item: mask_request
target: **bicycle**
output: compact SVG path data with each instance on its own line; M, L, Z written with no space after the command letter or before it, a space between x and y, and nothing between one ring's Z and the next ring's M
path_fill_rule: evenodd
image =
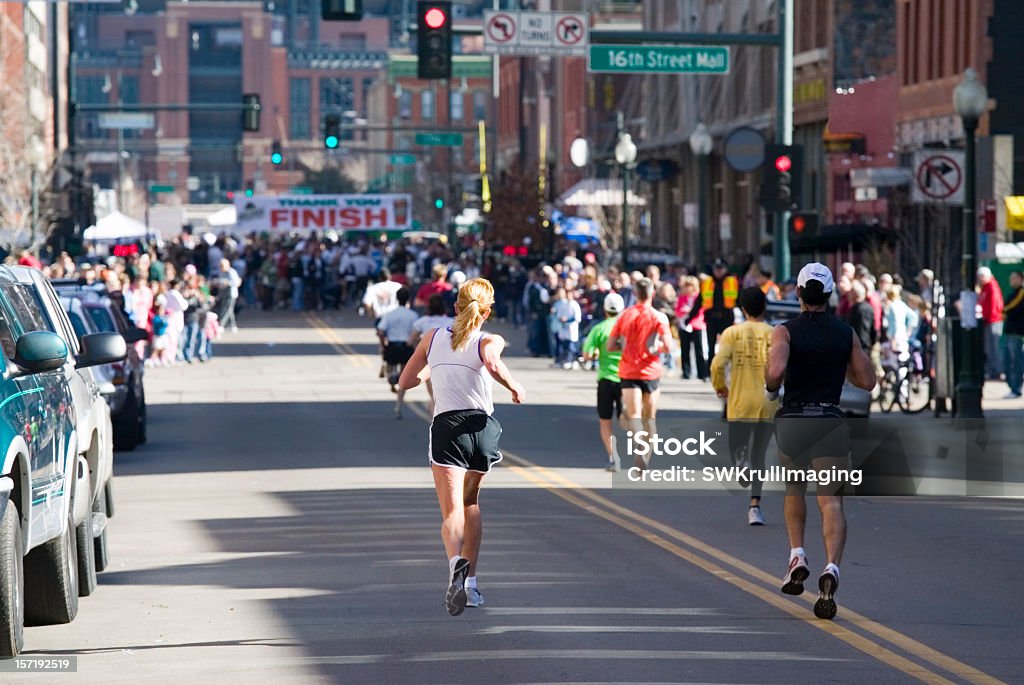
M897 367L883 363L884 373L879 383L878 403L882 413L890 413L895 405L905 414L915 414L921 412L930 405L932 397L931 377L921 360L920 352L913 353L901 353Z

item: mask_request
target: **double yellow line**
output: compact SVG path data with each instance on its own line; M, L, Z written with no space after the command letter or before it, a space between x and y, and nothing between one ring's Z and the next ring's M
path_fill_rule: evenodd
M373 368L373 364L369 361L365 355L360 355L343 340L334 328L325 322L321 317L307 312L304 316L308 322L334 350L347 359L354 366L362 368Z
M841 623L813 618L808 608L817 598L808 594L794 600L778 593L779 579L752 565L686 533L620 505L548 468L536 464L521 456L502 450L505 464L518 476L588 513L626 530L793 617L810 625L921 682L937 685L954 685L954 681L936 671L941 671L975 685L1006 685L1002 681L843 606ZM327 335L332 335L343 354L352 354L330 328L310 317L312 323L330 344L336 345ZM429 423L431 418L423 402L407 404L410 410ZM888 643L902 654L867 635ZM906 654L925 663L913 662Z

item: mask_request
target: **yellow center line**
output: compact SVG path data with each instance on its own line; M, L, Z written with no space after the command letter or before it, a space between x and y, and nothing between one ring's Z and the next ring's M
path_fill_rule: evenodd
M373 366L366 356L358 353L346 343L338 334L335 329L329 326L321 317L308 313L303 314L307 320L320 334L328 344L340 354L348 359L353 365L365 368L372 368Z
M550 469L536 464L516 454L503 450L508 466L513 473L585 511L625 529L800 620L841 640L874 658L922 682L940 685L952 685L952 681L835 622L811 618L797 602L775 594L778 579L764 571L688 534L615 503ZM1006 685L1003 681L961 662L918 641L843 606L844 621L894 645L907 653L977 685ZM327 325L317 325L318 317L308 316L312 325L343 354L355 354ZM432 419L422 402L411 402L406 405L428 424ZM737 575L726 566L771 586L770 590ZM721 566L690 551L697 550L725 564ZM806 597L807 604L813 603L814 598ZM678 542L692 549L680 546Z

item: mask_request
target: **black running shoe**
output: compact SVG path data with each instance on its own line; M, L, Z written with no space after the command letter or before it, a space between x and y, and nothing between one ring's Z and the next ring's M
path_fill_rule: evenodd
M446 594L446 607L450 616L458 616L465 610L467 603L467 595L465 587L465 582L468 576L470 564L468 560L464 558L459 558L455 563L452 575L451 582Z
M781 590L784 594L793 595L800 595L804 592L803 582L809 577L810 573L805 556L795 556L791 559L787 573L784 577L784 583Z
M819 578L819 597L814 606L814 613L817 618L832 620L836 615L837 611L837 606L834 600L834 596L839 584L838 577L830 571L826 571Z

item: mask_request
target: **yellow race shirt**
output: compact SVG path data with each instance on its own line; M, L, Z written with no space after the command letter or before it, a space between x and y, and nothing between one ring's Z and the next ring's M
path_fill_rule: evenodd
M763 322L748 321L727 328L720 337L718 351L711 364L711 381L716 391L726 388L726 366L731 371L728 385L727 418L731 420L772 420L778 403L766 400L764 386L764 371L768 361L773 327Z

